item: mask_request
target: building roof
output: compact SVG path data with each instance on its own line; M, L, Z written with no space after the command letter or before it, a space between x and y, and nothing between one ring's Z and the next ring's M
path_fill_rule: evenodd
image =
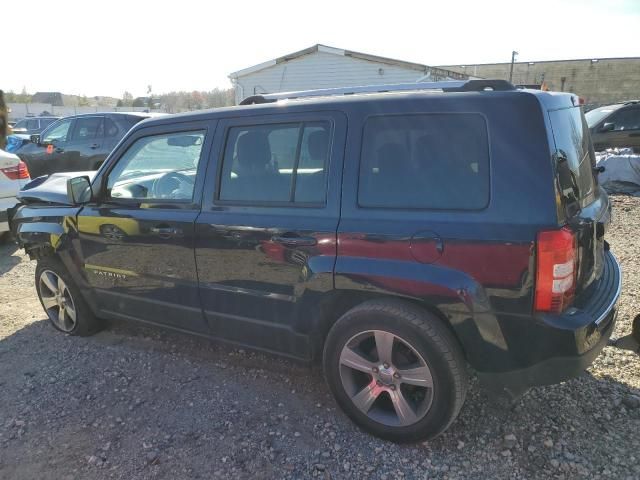
M463 79L469 78L468 76L452 71L426 65L394 59L358 52L336 48L320 44L317 44L310 47L244 69L234 72L229 75L229 79L234 79L269 68L273 66L299 58L303 56L319 52L342 56L346 56L368 61L390 65L392 65L425 73L427 72L439 74L450 78Z
M36 92L32 98L32 103L39 103L50 104L53 106L64 106L64 103L62 93L58 92Z

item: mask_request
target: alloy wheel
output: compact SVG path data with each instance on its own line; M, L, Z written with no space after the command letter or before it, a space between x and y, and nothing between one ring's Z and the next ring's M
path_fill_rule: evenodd
M432 373L423 356L406 340L390 332L379 330L373 330L360 333L352 337L342 349L339 361L341 382L354 405L371 419L388 426L405 427L412 425L421 420L428 412L432 404L434 389Z
M39 293L47 315L57 328L67 333L72 331L76 324L76 308L71 293L63 279L59 275L52 271L48 270L44 270L41 274L39 279L38 286Z

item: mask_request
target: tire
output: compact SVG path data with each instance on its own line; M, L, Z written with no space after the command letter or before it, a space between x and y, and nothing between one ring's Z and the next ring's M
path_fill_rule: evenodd
M52 325L58 330L70 335L79 336L88 336L100 330L102 326L102 321L95 316L86 302L77 286L60 260L54 256L46 256L39 259L36 267L35 278L36 289L40 302ZM60 315L61 303L66 311L61 319ZM59 289L60 285L56 278L61 279L63 288Z
M467 384L465 360L458 342L438 317L408 302L384 299L364 302L344 314L332 327L325 342L323 363L326 380L339 406L360 427L371 434L390 441L401 443L432 439L444 432L457 417L465 400ZM391 346L387 355L384 345ZM382 358L392 358L387 364Z

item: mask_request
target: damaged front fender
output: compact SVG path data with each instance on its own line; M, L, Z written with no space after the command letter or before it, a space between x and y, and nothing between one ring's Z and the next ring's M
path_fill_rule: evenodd
M18 243L31 257L35 257L44 252L57 252L64 248L70 237L74 237L77 232L77 215L82 207L61 206L23 205L14 212L11 219L11 229Z

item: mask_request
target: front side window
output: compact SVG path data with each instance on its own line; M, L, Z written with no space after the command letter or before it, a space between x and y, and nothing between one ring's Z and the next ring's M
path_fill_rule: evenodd
M88 117L84 118L78 118L75 125L72 136L72 140L77 141L91 140L101 136L102 126L102 117Z
M421 115L404 115L371 117L366 123L363 136L358 193L358 204L363 207L418 209L452 209L475 210L486 207L489 200L489 152L487 130L484 118L477 114L425 114Z
M229 128L224 154L220 184L219 200L255 203L273 202L319 204L325 203L326 192L326 175L330 146L330 126L328 122L322 121L235 127Z
M595 126L607 117L611 115L618 107L601 107L590 111L585 114L585 117L588 124L589 128L593 128Z
M629 108L624 110L620 111L613 115L610 120L607 120L607 123L614 123L614 131L640 130L640 109L634 108Z
M57 120L48 118L46 119L40 119L40 125L43 129L44 128L48 126L55 121Z
M58 123L52 126L52 128L48 130L42 139L42 143L63 143L67 141L70 127L72 120L63 120Z
M112 199L161 200L192 201L197 167L200 160L205 131L194 131L157 135L140 138L123 155L109 175L107 184L108 194Z

